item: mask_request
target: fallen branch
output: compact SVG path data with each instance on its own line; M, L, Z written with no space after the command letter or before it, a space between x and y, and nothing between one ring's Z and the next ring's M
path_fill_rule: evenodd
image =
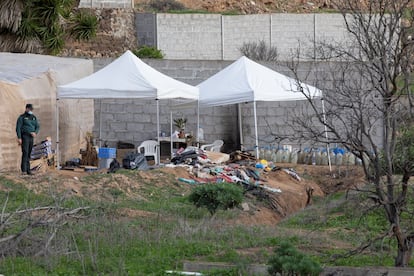
M6 202L3 206L3 210L1 216L0 232L0 256L5 256L18 254L24 256L29 255L33 255L37 256L43 254L48 254L50 246L60 228L66 224L68 219L74 217L77 219L86 217L84 216L76 215L81 211L91 208L87 206L75 208L70 210L56 206L45 206L26 209L13 212L5 213L5 208ZM40 232L44 237L39 239L39 232L34 233L32 230L39 227L46 228L45 232ZM8 235L1 238L1 234L5 234L6 232ZM42 213L32 214L35 212L40 212ZM24 242L24 240L28 240L31 242ZM13 231L17 233L9 233Z

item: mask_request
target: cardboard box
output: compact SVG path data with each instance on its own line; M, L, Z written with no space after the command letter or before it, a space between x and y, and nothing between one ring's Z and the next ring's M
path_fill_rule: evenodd
M122 161L129 152L136 152L136 150L134 149L117 149L116 154L116 159L122 167Z

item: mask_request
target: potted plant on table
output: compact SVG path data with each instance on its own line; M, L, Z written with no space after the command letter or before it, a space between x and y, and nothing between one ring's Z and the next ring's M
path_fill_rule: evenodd
M184 129L185 131L185 125L187 121L187 119L185 118L176 118L178 119L174 119L174 124L179 130L179 138L185 138L185 134Z

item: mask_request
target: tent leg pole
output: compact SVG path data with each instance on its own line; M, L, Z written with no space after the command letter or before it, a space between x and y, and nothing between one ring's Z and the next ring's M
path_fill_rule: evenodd
M255 133L255 143L256 157L258 160L259 156L259 151L258 140L258 136L257 119L256 102L255 100L253 103L254 104L253 108L254 112L254 117Z
M172 123L173 125L172 121L173 123L172 115L172 111L170 111L170 155L172 160L173 156L173 138L172 136L173 132Z
M244 144L243 146L244 142L243 138L242 121L242 115L241 104L238 104L238 118L239 128L240 148L243 152L244 148Z
M99 147L102 147L102 99L100 99L99 102L100 102L99 117Z
M59 100L57 97L56 102L56 162L57 170L60 170L60 157L59 140L59 104Z
M199 140L200 136L200 132L199 134L200 128L199 115L200 111L199 113L200 110L199 105L199 101L197 101L197 130L196 134L197 132L197 137L196 142L197 140L197 145L198 149L200 147L200 143L201 141Z
M160 128L159 111L159 99L156 99L157 111L157 160L156 165L159 165L160 161L160 138L159 140L160 132Z

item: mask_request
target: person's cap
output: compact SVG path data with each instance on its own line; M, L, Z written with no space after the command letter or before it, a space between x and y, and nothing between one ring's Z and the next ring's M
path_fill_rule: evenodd
M31 104L26 104L26 109L34 110L33 109L33 105Z

